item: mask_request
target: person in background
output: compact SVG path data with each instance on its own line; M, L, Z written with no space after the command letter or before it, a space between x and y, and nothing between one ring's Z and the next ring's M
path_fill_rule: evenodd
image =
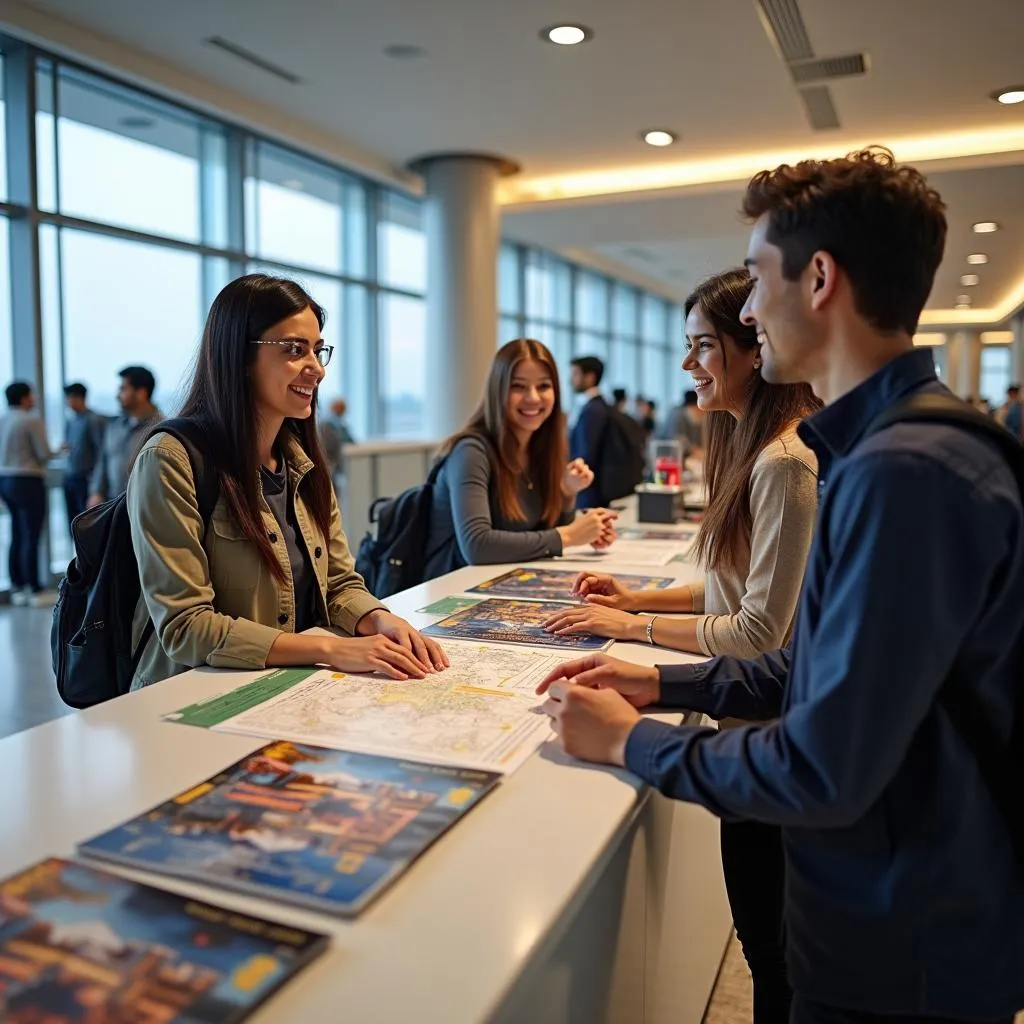
M190 461L181 443L166 433L153 432L140 451L129 480L127 498L133 545L138 560L142 592L133 623L133 644L138 644L149 621L156 627L142 654L131 688L138 689L196 666L255 670L267 667L325 665L340 672L379 672L398 680L419 679L448 665L442 649L394 615L369 593L354 568L316 430L315 396L333 351L321 338L325 312L298 284L285 279L255 273L230 282L213 302L204 331L196 370L181 416L200 423L215 459L220 493L207 530L200 516ZM313 626L338 626L346 635L300 635Z
M708 426L708 448L705 467L709 501L693 550L706 571L702 582L663 591L629 589L612 576L581 572L574 590L589 603L552 617L546 627L555 634L589 633L621 640L645 641L697 654L753 657L789 643L817 510L816 458L795 433L799 421L822 406L806 384L774 385L764 380L757 331L739 319L753 284L744 268L724 272L701 283L683 304L686 321L684 370L692 375ZM791 997L783 948L784 857L780 827L753 821L721 822L722 864L737 933L754 981L754 1024L787 1022ZM640 611L689 614L687 618L636 615Z
M702 459L706 446L706 430L705 415L699 403L697 390L689 389L684 392L683 403L672 410L663 430L663 439L668 440L679 440L682 446L684 457L691 456Z
M614 513L601 509L575 514L576 496L592 484L593 472L582 459L566 460L565 415L562 410L557 366L550 351L539 341L520 338L503 346L493 359L482 403L466 427L445 442L439 455L444 461L434 488L427 549L427 580L464 565L522 562L561 555L564 547L582 545L607 546L614 538Z
M609 408L600 391L600 385L604 372L604 363L598 357L584 356L571 360L571 384L575 394L582 396L583 403L572 429L570 437L570 457L574 460L580 460L588 466L595 469L600 467L601 451L609 421ZM581 509L601 507L609 503L604 499L599 478L591 471L590 482L576 496L577 507Z
M541 684L564 747L585 760L623 765L673 798L698 803L725 819L746 818L782 825L786 863L786 949L793 1000L790 1024L934 1024L938 1021L1010 1022L1024 1004L1024 873L1014 835L1019 813L1019 775L1013 774L1024 654L1024 503L1013 470L993 439L951 423L900 421L873 431L879 415L913 395L951 395L937 379L931 350L914 347L913 338L943 255L947 231L944 203L920 172L878 148L758 173L747 187L743 210L754 223L746 262L755 283L743 319L757 325L766 380L777 383L808 381L826 407L800 426L801 437L816 454L824 486L791 648L750 659L720 657L699 665L637 666L597 655L561 666ZM765 723L720 731L641 719L637 709L655 704Z
M615 388L613 391L613 405L621 412L626 413L628 404L628 395L626 390L622 388Z
M337 397L330 404L330 416L324 418L320 425L320 439L331 477L335 480L344 470L344 445L355 443L345 418L347 413L347 404L344 398Z
M69 524L88 507L91 478L103 447L103 442L108 419L89 408L87 404L87 389L82 383L71 383L64 388L66 406L70 412L66 429L66 439L67 467L64 475L63 486Z
M54 595L42 586L40 580L40 544L46 517L46 490L45 479L48 462L59 454L50 450L44 423L35 411L36 401L32 388L27 382L11 383L6 389L7 413L0 418L0 496L8 508L11 519L11 542L9 552L9 573L12 604L42 606L53 604Z
M123 414L108 422L102 447L92 474L88 504L90 508L117 497L125 491L133 462L150 429L165 416L151 400L157 386L152 371L140 366L127 366L119 374L121 381L117 397Z
M996 411L996 419L1011 433L1019 439L1024 439L1024 416L1022 416L1022 405L1020 397L1020 386L1015 383L1008 386L1006 402Z

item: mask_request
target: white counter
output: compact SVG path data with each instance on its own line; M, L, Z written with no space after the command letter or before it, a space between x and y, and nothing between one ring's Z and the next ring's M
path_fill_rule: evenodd
M156 876L133 876L255 914L331 933L331 950L253 1016L261 1024L317 1024L321 1022L473 1024L480 1022L597 1022L699 1024L731 926L718 863L717 823L703 811L654 798L628 773L574 763L549 744L429 850L384 896L355 921L344 921ZM71 855L76 842L138 814L259 747L259 740L160 722L159 716L210 694L235 688L259 674L199 670L0 741L5 784L0 795L0 875L6 876L47 855ZM414 610L500 573L506 566L468 568L390 600L393 609L421 625L428 620ZM621 643L613 653L647 663L689 660L687 656Z

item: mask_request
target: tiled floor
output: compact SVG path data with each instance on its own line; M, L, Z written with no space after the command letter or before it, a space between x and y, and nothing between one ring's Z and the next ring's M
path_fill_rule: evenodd
M49 649L49 637L52 609L15 608L0 605L0 737L32 727L72 711L59 698L51 665Z

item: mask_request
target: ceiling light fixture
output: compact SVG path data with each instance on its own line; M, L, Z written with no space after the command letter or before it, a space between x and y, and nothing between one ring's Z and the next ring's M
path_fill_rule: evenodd
M972 287L977 285L980 279L978 275L974 274L965 274L960 277L960 284L964 287Z
M983 344L1012 344L1015 339L1013 330L993 330L981 332L980 339Z
M654 129L645 131L641 133L641 138L649 145L657 147L666 147L671 145L678 141L678 135L667 130L661 129Z
M970 304L971 300L970 296L966 294L962 294L957 297L957 302L959 303Z
M581 25L567 24L551 26L541 31L541 39L562 46L573 46L593 38L593 31Z
M972 225L972 232L982 234L993 233L999 230L1000 226L997 222L991 221L983 221L981 222L977 222Z
M1024 86L1015 86L1010 88L998 90L990 94L991 98L1004 105L1012 105L1024 102Z
M988 263L989 258L986 254L980 253L976 253L967 255L966 262L970 265L984 265Z
M971 308L970 303L958 303L954 305L954 309L959 310L970 310Z

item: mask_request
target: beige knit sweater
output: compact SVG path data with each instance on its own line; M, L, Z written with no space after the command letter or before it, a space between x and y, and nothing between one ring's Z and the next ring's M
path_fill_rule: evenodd
M817 499L817 459L797 436L794 424L765 448L758 457L751 472L750 501L752 528L749 543L741 550L736 569L709 569L702 583L691 584L694 612L702 615L697 624L697 640L704 654L749 657L784 646L790 639L816 517Z

